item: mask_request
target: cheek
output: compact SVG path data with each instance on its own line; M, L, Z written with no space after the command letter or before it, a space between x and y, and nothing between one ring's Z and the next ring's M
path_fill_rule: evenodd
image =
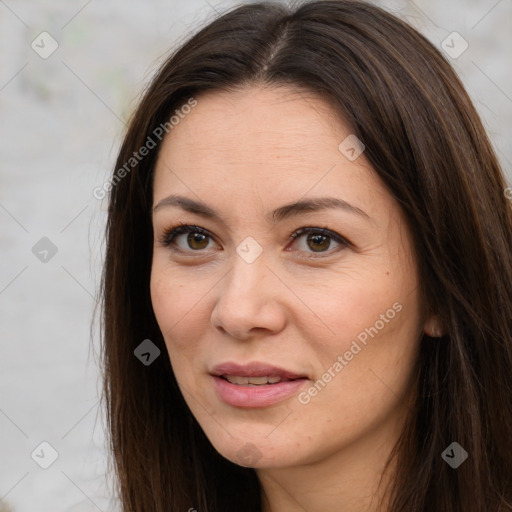
M196 280L187 282L181 281L167 271L159 272L156 268L152 273L150 284L151 299L156 319L163 336L173 371L185 399L189 396L188 390L196 389L196 372L191 370L199 368L199 362L201 351L201 344L197 341L205 338L203 331L207 317L204 313L204 294L198 288L199 284Z
M200 333L206 324L207 316L205 309L205 295L208 289L204 290L201 286L201 281L196 279L188 279L180 278L168 271L155 267L152 272L150 284L151 297L154 313L168 349L170 356L181 354L192 353L196 345L189 340L201 339Z
M323 321L327 340L335 340L340 349L360 333L364 332L376 323L379 330L387 330L389 326L394 323L394 319L399 315L396 310L399 306L392 307L397 301L401 304L405 297L404 288L400 285L401 276L386 274L386 270L368 268L362 272L348 272L341 275L333 275L322 283L318 281L300 294L305 297L304 301L312 305L311 310ZM390 322L383 323L386 319ZM380 319L384 314L384 320Z
M402 389L414 365L420 332L419 298L418 294L396 284L398 280L388 280L387 276L382 281L360 282L358 286L348 286L334 294L320 306L322 317L334 333L329 339L316 347L317 354L322 353L322 368L336 373L335 384L330 387L332 392L348 393L341 402L345 404L352 403L355 411L363 401L374 402L377 409L381 392L387 393L386 386L391 389ZM325 398L332 399L327 392Z
M315 336L310 328L310 345L323 372L331 371L335 378L324 372L325 379L334 382L328 385L330 391L322 392L323 397L317 402L335 403L335 394L342 393L343 399L338 403L343 403L347 411L356 416L360 404L366 402L369 407L378 409L383 393L389 393L388 388L402 390L409 377L416 356L417 340L420 333L420 305L414 273L409 267L403 265L399 272L389 261L377 267L368 265L363 271L343 274L325 282L323 286L310 289L309 298L326 327L326 336ZM323 379L322 374L315 377Z

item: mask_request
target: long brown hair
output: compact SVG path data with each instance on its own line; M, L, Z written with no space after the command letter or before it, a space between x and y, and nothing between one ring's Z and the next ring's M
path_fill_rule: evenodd
M512 206L505 196L505 178L477 113L451 65L431 43L410 26L380 8L357 1L311 1L292 8L272 2L243 5L222 15L195 34L167 59L153 79L132 118L117 159L109 199L106 257L102 279L102 360L109 438L118 489L124 512L160 512L196 510L203 512L259 512L261 508L260 486L254 469L237 466L216 453L181 397L152 308L149 289L153 239L151 215L153 172L161 140L153 135L182 104L208 90L231 90L250 85L286 85L310 90L327 100L367 148L364 154L404 212L411 227L421 278L420 285L427 310L438 314L445 334L440 338L422 337L417 401L392 455L398 463L391 491L391 512L512 512ZM133 353L144 339L150 339L161 351L160 357L146 367ZM440 455L454 441L468 453L468 459L455 470ZM151 136L156 146L142 158L129 161Z

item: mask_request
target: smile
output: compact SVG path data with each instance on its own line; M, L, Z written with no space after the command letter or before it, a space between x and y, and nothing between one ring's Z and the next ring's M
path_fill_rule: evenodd
M275 404L298 393L302 387L305 387L309 379L303 374L264 363L254 362L243 365L229 362L216 365L211 372L214 387L219 398L225 403L234 407L249 408L258 408L267 407Z
M222 375L221 377L233 384L240 385L259 386L269 384L274 384L285 381L289 381L289 379L282 378L278 376L247 377L232 375Z

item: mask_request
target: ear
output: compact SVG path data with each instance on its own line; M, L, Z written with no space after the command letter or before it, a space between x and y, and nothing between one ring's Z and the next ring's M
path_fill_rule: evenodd
M439 338L443 336L443 330L441 326L439 317L436 315L432 315L425 321L424 328L424 332L430 337L435 338Z

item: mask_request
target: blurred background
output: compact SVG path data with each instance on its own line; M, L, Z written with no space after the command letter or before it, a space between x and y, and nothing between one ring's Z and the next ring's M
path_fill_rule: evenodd
M108 180L128 118L142 89L164 58L179 42L216 15L238 3L209 0L92 0L68 1L0 0L0 346L0 512L83 512L120 510L108 484L103 419L98 402L101 390L98 366L98 323L92 317L101 270L106 202L93 197L93 190ZM512 59L512 2L508 0L419 0L376 2L411 23L445 54L461 77L485 123L510 184L512 175Z

